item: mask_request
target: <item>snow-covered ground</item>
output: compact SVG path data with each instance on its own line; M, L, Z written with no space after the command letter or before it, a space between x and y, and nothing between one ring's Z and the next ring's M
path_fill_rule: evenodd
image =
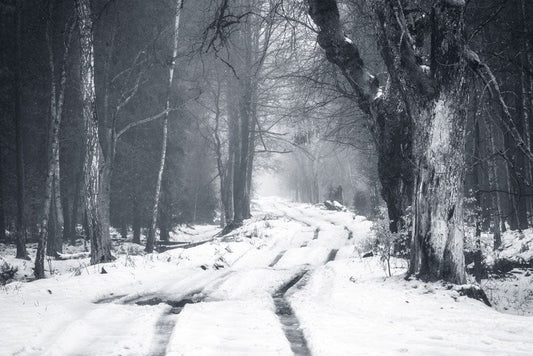
M445 284L403 280L406 264L401 260L392 260L393 277L387 277L379 257L361 258L361 247L371 233L371 222L347 212L326 211L314 206L292 203L274 198L264 198L253 202L253 218L231 234L192 248L170 250L162 253L144 254L140 248L131 243L117 242L115 247L116 262L90 267L87 258L50 262L54 274L45 280L30 282L19 281L10 283L0 289L0 355L285 355L310 353L314 355L459 354L488 354L531 355L533 348L533 318L502 313L479 302L462 296ZM181 229L172 236L174 240L195 242L209 240L219 231L215 225ZM31 276L31 264L6 258L8 263L17 264L20 269L18 277Z

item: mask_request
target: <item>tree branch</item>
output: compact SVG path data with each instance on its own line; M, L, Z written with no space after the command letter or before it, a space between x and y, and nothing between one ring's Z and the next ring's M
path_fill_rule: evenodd
M142 119L138 121L132 122L128 124L122 129L117 133L116 138L117 140L125 133L129 130L137 126L151 122L163 117L167 114L172 111L178 110L178 108L169 108L155 115Z
M473 51L469 49L465 49L465 57L471 69L478 74L487 87L490 96L498 106L501 112L500 120L500 123L506 131L510 133L516 145L523 154L528 158L530 162L533 162L533 154L528 146L524 141L511 114L502 94L497 80L488 65L482 62L477 54Z

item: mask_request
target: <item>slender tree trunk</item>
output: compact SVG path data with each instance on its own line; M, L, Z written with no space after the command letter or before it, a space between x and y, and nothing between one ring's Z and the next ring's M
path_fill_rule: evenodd
M251 218L251 198L253 175L253 166L255 155L256 119L257 121L255 106L255 100L252 104L253 108L252 119L250 130L250 135L248 151L248 159L246 169L246 180L244 200L244 209L243 214L245 219Z
M152 217L150 229L148 234L146 246L145 250L150 253L153 252L155 240L156 225L158 216L162 177L165 165L168 134L168 119L169 118L165 117L163 123L163 137L161 154L160 159L160 165L157 178L156 184L156 188L154 196L154 203L152 211Z
M133 241L131 242L139 244L141 243L140 237L141 233L141 222L140 209L137 196L136 195L133 199L133 215L132 213L133 219L132 223L133 237Z
M482 209L479 174L481 165L480 144L480 128L479 121L477 117L477 101L473 110L474 118L474 140L473 159L475 160L473 168L473 187L476 201L475 204L477 208L475 216L475 229L474 274L475 279L478 283L481 281L482 267L481 235L482 229L482 222L481 207Z
M78 216L80 195L81 193L81 186L83 178L83 169L84 168L80 167L79 172L76 177L75 188L74 187L72 206L72 210L70 228L69 232L68 232L71 245L75 245L76 243L77 233L76 229Z
M514 142L513 153L513 162L514 166L512 183L514 183L514 190L518 193L515 197L515 201L517 220L518 224L517 228L521 231L528 228L528 203L529 197L527 196L528 192L527 185L532 183L527 179L529 167L527 158L517 146L517 142ZM516 122L518 123L517 128L520 132L524 132L525 128L523 118L523 111L522 103L520 100L519 107L520 109L517 113L518 116Z
M149 235L147 239L146 248L145 250L150 253L153 252L155 240L155 235L161 189L162 178L165 166L166 155L168 135L168 111L170 108L170 95L174 77L175 63L177 56L179 32L180 17L183 6L182 0L176 0L176 7L175 22L174 24L172 57L170 65L165 107L166 113L163 120L163 128L162 147L160 159L160 164L156 183L156 187L154 197L154 202L152 212L152 217Z
M60 171L59 148L56 153L56 164L54 178L54 197L56 213L57 226L57 230L58 238L61 240L63 233L65 223L64 220L64 214L61 194Z
M160 211L159 220L160 236L160 240L163 241L169 241L170 239L169 230L170 232L170 223L167 211L163 207Z
M72 207L70 202L68 198L64 195L63 199L63 203L64 223L62 239L64 243L68 243L70 241L69 239L69 235L72 229L71 227L72 215L71 217L72 211Z
M511 230L515 230L519 228L518 208L517 197L516 185L516 181L515 177L510 173L514 171L513 157L505 154L505 160L507 189L509 193L508 199L509 203L509 208L508 217L509 227ZM505 131L504 136L504 146L506 152L512 152L513 148L512 139L509 133Z
M83 109L83 116L85 124L85 149L84 172L84 201L88 232L91 243L91 264L95 264L110 261L114 259L111 253L111 245L109 237L109 227L103 219L105 212L101 212L101 186L99 170L102 164L102 152L99 140L94 81L94 62L93 27L90 4L90 0L76 0L80 38L81 60L81 86Z
M48 230L48 240L46 246L46 255L50 257L57 258L58 256L58 251L57 247L61 242L58 243L58 238L60 241L60 237L58 233L57 219L56 215L57 211L55 205L55 200L53 190L55 188L52 188L52 195L49 215Z
M228 80L228 85L226 99L227 99L228 119L228 157L226 183L226 220L228 224L232 226L236 207L235 202L235 184L236 174L240 160L239 125L239 113L235 106L235 102L237 102L238 98L235 94L235 80Z
M241 188L244 184L241 180L241 159L242 149L241 151L242 143L241 126L240 124L242 119L239 112L235 111L232 116L230 112L230 122L231 138L233 139L232 146L232 157L233 161L232 170L232 192L233 208L232 225L239 226L242 222L242 199Z
M51 215L54 220L50 222L50 215L43 218L54 227L39 238L50 241L43 241L38 246L46 246L46 250L49 255L56 256L58 252L62 252L62 240L64 224L63 208L61 199L60 176L59 136L64 100L67 75L66 64L69 56L70 46L73 31L75 26L74 22L67 22L66 27L66 38L63 56L59 75L59 85L56 84L56 66L52 40L51 35L51 27L55 1L50 1L45 35L47 47L50 72L50 114L51 120L49 136L50 147L49 154L53 156L49 162L53 166L49 167L53 172L51 194L52 194L50 207L54 211L43 213Z
M124 241L125 240L127 239L128 229L127 219L124 217L122 217L121 220L121 237Z
M51 132L50 136L52 139L50 143L50 148L48 154L48 167L45 185L44 200L41 223L41 230L39 236L38 246L35 263L34 274L37 279L44 278L45 276L44 267L45 257L45 253L50 250L47 246L49 242L49 233L50 213L53 207L53 184L56 160L56 151L59 145L57 133L59 129L59 124L57 116L52 116L52 120L50 126Z
M252 94L253 90L252 75L252 36L251 25L248 20L244 25L244 29L240 32L241 42L244 48L244 67L239 80L239 116L240 120L239 125L239 138L240 146L238 150L238 159L236 156L236 171L234 171L234 214L233 221L236 225L240 225L246 217L247 207L246 190L247 176L249 167L250 131L252 120Z
M220 137L220 101L221 91L220 78L217 78L217 86L215 96L215 127L214 131L215 151L217 166L220 184L220 193L221 227L225 227L232 219L231 206L231 202L229 194L229 187L228 183L230 170L229 167L232 167L229 157L225 166L223 162L222 143ZM227 154L231 157L231 152Z
M489 172L489 182L490 190L495 191L492 195L492 205L494 210L493 227L494 241L493 246L494 250L498 249L501 244L501 232L504 231L504 223L502 220L503 212L502 203L500 195L499 180L496 163L494 159L488 160ZM494 128L490 120L485 120L490 145L489 150L490 155L493 156L496 152L494 133Z
M16 155L16 166L17 188L16 196L17 206L16 231L16 258L23 259L29 259L26 247L26 232L25 209L24 205L25 201L25 196L24 183L25 185L24 168L23 137L23 118L21 110L22 106L22 97L21 68L20 63L22 63L21 44L22 46L21 27L22 0L16 0L16 13L15 17L16 21L16 40L15 38L17 62L14 79L15 117Z

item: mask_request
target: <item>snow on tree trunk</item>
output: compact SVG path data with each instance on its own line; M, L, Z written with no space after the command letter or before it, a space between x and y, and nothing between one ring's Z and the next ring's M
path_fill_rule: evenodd
M77 0L76 4L79 30L80 34L81 66L81 85L83 116L85 127L84 187L84 201L87 224L87 231L91 244L91 264L95 264L110 261L114 259L111 253L111 245L109 235L109 225L104 221L101 209L101 191L99 170L101 166L102 152L99 140L98 123L95 98L94 71L93 26L89 0Z
M154 197L154 202L152 212L150 229L147 239L145 251L149 252L153 252L155 240L155 235L158 213L162 179L165 166L166 155L168 135L168 112L170 108L170 94L174 77L175 63L177 57L179 33L180 17L183 6L182 0L176 0L176 10L174 27L173 38L172 56L169 68L169 74L165 106L165 110L166 112L163 121L162 148L160 159L160 164L158 172Z

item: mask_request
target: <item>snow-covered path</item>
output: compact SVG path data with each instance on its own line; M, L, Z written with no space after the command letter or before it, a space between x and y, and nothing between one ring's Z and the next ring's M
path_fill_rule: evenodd
M404 264L395 260L394 276L386 279L379 258L360 258L358 248L369 235L371 223L348 212L331 212L307 205L291 203L277 199L262 199L254 202L254 218L230 235L190 249L177 249L150 255L122 254L115 263L105 265L106 274L99 274L101 266L67 265L60 266L64 273L42 281L8 284L0 294L0 355L281 355L304 354L322 355L399 354L496 354L529 355L533 349L533 319L499 313L477 301L462 296L442 285L403 280ZM196 227L198 234L190 239L200 241L214 235L217 227Z

